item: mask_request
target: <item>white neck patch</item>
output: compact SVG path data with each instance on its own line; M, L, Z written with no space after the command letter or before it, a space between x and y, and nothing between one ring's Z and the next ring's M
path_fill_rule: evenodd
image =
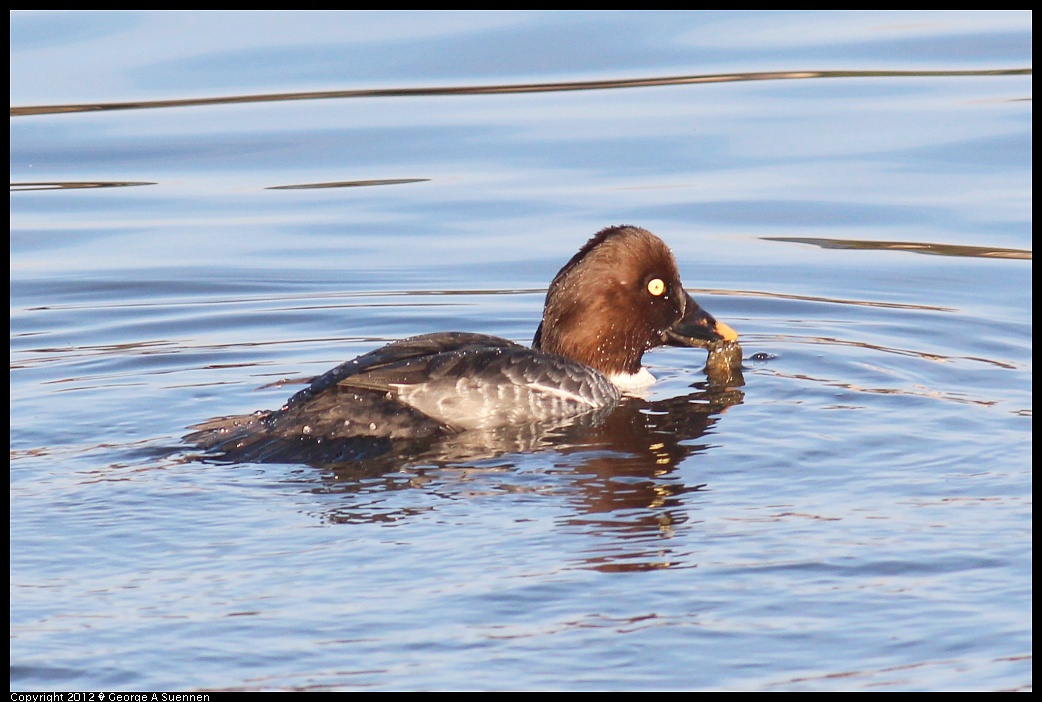
M619 388L623 393L632 393L646 388L655 383L656 379L646 368L642 367L636 374L621 373L609 375L609 380Z

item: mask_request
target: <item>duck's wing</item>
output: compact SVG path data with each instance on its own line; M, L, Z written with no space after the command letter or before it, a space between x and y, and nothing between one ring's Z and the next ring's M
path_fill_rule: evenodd
M491 346L464 344L454 349L433 354L412 356L392 363L382 363L341 378L336 385L343 390L378 392L445 425L459 429L484 429L514 424L556 421L613 405L619 400L619 391L604 375L576 361L512 344Z
M444 332L415 336L399 340L346 362L315 378L309 386L292 396L283 409L305 402L336 386L346 378L413 359L419 359L468 347L485 348L525 348L513 342L489 335L460 332Z
M237 460L275 460L283 454L290 457L305 452L305 444L314 443L351 442L359 438L415 439L451 432L455 429L381 391L363 387L337 386L342 380L358 374L467 347L494 348L522 347L507 340L487 335L453 332L422 335L399 340L340 365L313 380L309 386L295 394L278 410L215 418L191 427L194 431L184 437L184 441L209 451L220 452Z
M409 338L388 345L343 364L321 376L277 410L215 419L198 426L185 440L233 461L304 461L300 456L355 456L372 449L365 441L420 440L470 429L492 429L509 425L555 422L613 407L619 398L619 391L602 373L570 359L537 351L494 336L446 332Z
M416 438L455 430L451 424L425 415L422 411L403 404L398 398L371 384L350 382L351 378L367 377L382 370L412 363L418 368L429 364L429 359L455 353L463 349L495 349L524 348L513 342L488 335L455 332L416 336L396 341L336 367L314 380L309 387L297 393L282 407L263 419L269 430L285 435L339 438L350 436L378 436L394 438Z

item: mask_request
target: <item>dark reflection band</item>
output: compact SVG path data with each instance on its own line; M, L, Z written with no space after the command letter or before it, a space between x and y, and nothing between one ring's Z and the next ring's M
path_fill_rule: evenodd
M355 98L509 94L617 89L728 82L837 78L887 78L1032 75L1032 68L1013 69L926 71L803 71L714 74L606 80L477 86L437 86L418 88L392 88L282 93L148 101L11 107L10 112L11 117L48 114L179 107L282 101Z
M126 187L150 185L158 184L154 182L110 181L79 181L75 182L54 181L50 182L10 182L10 191L84 189Z

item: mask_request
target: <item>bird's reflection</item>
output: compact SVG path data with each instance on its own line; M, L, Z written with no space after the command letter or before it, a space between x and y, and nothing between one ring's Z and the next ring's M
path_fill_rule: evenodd
M553 473L552 492L563 496L572 508L564 523L584 531L633 541L625 554L614 545L605 554L594 551L584 565L602 570L624 570L668 567L672 562L662 542L686 516L685 496L705 486L680 479L675 470L683 460L709 448L701 439L729 407L743 402L741 369L727 369L726 374L709 370L708 380L693 385L691 393L662 400L628 398L608 412L586 416L561 427L522 426L454 435L426 444L389 447L386 453L357 460L321 463L323 493L356 493L362 500L323 500L322 519L333 523L396 522L410 517L415 508L395 509L377 495L386 491L421 488L437 492L458 493L462 475L484 470L483 476L505 491L520 489L517 464L534 454L547 459L539 464Z
M556 426L526 425L468 432L418 441L371 440L355 443L294 442L272 447L264 462L304 463L318 469L317 475L300 476L309 491L322 495L315 513L326 523L398 523L430 509L408 500L388 499L393 491L421 489L456 498L478 474L497 491L513 492L531 489L531 457L538 456L538 471L548 478L537 488L562 496L571 508L563 523L592 535L605 536L610 544L592 548L583 566L603 570L630 570L668 567L676 563L664 543L689 512L686 497L706 486L684 480L675 471L683 460L709 447L701 440L728 408L744 401L742 369L706 365L707 379L692 385L690 393L657 401L628 396L618 406Z

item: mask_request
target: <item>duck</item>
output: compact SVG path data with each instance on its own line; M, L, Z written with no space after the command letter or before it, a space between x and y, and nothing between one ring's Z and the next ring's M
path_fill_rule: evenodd
M561 268L548 287L542 317L530 347L490 335L467 332L440 332L400 339L344 363L319 376L278 409L213 419L195 426L185 441L230 459L260 461L271 455L284 462L288 445L311 446L363 440L410 440L523 424L557 423L613 409L625 394L637 393L654 383L654 377L641 365L645 352L660 346L701 347L737 341L737 332L705 311L684 289L675 258L667 245L650 231L630 224L601 229Z

